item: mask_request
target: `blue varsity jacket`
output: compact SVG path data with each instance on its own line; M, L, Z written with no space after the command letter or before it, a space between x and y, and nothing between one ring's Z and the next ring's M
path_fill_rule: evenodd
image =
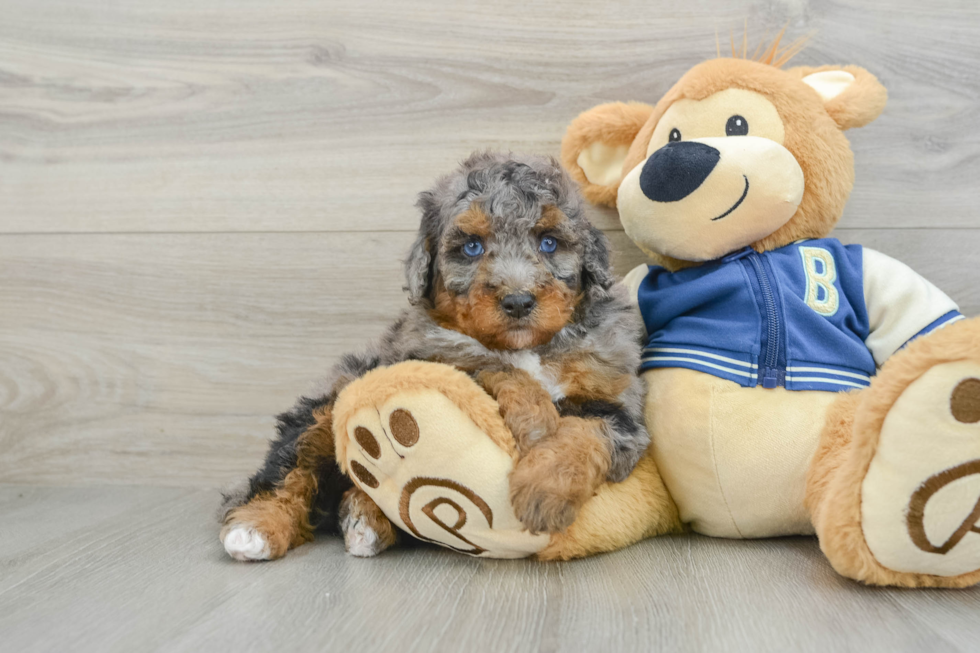
M652 265L635 292L648 334L641 370L676 366L701 371L750 387L835 391L866 387L882 360L911 339L962 317L951 300L904 265L875 251L829 239L803 241L761 254L748 248L693 268L673 272ZM876 332L875 346L868 338Z

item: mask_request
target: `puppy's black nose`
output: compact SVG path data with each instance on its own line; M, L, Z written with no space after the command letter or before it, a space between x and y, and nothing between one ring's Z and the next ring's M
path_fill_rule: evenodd
M652 154L645 163L640 175L640 187L646 197L657 202L668 202L679 201L694 192L704 181L716 166L720 158L720 153L717 149L701 143L690 141L670 142Z
M508 316L515 318L522 318L529 314L533 309L536 303L534 296L526 292L507 295L500 302L501 307Z

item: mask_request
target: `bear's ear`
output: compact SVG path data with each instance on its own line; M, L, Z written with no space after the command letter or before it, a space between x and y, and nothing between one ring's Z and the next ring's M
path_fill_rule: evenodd
M816 68L806 67L798 67L787 70L800 76L803 82L815 90L822 99L826 110L842 130L864 126L878 117L884 108L887 101L887 91L874 75L862 68L855 66L824 66Z
M600 105L582 113L570 124L562 141L561 153L562 163L571 175L581 186L583 196L592 203L615 207L618 188L623 174L623 165L631 145L653 111L653 106L635 102L625 103L617 102Z

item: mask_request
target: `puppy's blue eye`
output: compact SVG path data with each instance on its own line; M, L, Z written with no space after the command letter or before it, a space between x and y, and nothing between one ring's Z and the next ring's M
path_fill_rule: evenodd
M474 257L480 256L484 252L484 248L482 244L479 240L470 240L464 244L463 251L467 256Z
M556 239L547 235L546 237L542 238L540 244L539 248L541 252L548 253L552 253L556 251L558 244Z

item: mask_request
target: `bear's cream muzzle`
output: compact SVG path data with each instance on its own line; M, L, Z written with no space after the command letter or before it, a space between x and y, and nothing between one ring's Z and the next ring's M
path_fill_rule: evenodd
M803 171L795 158L784 146L768 138L747 136L705 138L670 143L655 151L624 178L618 192L617 206L627 235L641 247L665 256L691 261L705 261L715 259L753 243L777 230L794 215L802 199L804 187Z

